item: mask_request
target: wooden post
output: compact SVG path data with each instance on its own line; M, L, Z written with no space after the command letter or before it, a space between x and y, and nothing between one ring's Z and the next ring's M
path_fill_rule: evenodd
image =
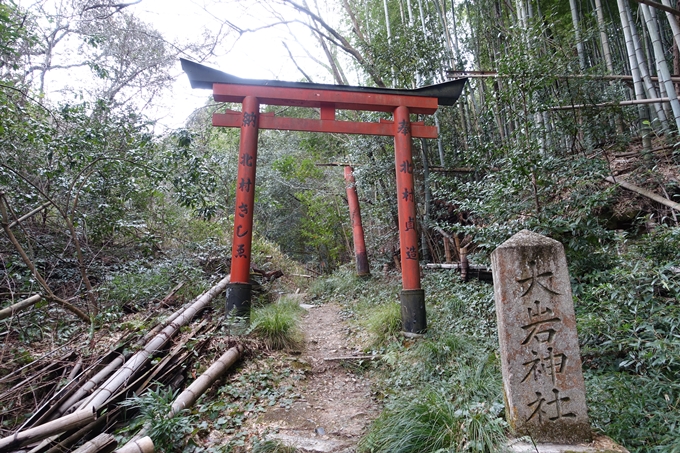
M359 202L356 186L356 181L353 172L352 166L345 166L344 171L344 176L346 183L346 189L353 235L354 253L355 251L357 274L360 276L366 276L370 275L370 271L366 249Z
M256 170L259 112L259 100L252 96L246 96L243 101L237 182L234 230L232 245L232 256L231 283L227 286L226 316L249 317L251 293L250 276L251 251Z
M418 251L418 238L416 226L416 208L414 196L414 190L411 125L408 108L404 106L399 106L394 111L395 162L398 199L398 210L402 275L401 309L403 329L408 333L423 333L426 329L426 317L424 301L424 293L420 285L420 273Z

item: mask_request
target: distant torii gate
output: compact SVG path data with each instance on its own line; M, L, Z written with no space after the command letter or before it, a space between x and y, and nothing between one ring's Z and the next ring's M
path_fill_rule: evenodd
M393 136L395 143L395 159L402 272L401 313L404 332L421 333L427 329L424 293L421 289L413 173L412 138L438 138L437 127L410 121L410 114L434 114L439 105L453 105L460 95L467 78L413 90L401 90L306 83L243 79L181 58L183 69L190 79L192 88L212 89L215 102L242 103L242 112L228 110L213 115L213 126L241 128L237 182L235 222L232 249L231 282L228 287L226 309L228 314L248 317L250 310L251 288L249 284L258 134L259 129L270 129L315 132ZM320 109L320 119L309 119L278 117L271 113L260 114L260 104L316 108ZM336 121L336 110L376 111L393 113L394 121L367 122Z

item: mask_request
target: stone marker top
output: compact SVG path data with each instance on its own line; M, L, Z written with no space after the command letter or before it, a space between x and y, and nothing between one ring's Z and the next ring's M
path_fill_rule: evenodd
M522 247L552 246L556 246L563 248L562 244L560 242L529 230L525 229L517 233L500 245L497 249L507 248Z
M559 242L523 229L492 252L492 265L503 378L508 422L518 434L531 436L537 442L571 443L589 441L591 436L585 401L585 388L582 373L571 288L564 248Z

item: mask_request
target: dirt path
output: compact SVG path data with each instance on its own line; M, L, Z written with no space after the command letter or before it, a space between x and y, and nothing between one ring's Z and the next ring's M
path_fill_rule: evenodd
M297 390L301 396L288 409L279 407L273 408L258 421L277 433L267 436L296 447L303 452L354 452L357 443L371 422L379 413L379 408L373 399L368 378L354 372L352 366L343 365L342 361L330 361L324 359L357 355L362 353L352 345L348 325L340 318L340 307L334 304L327 304L308 308L302 322L306 345L298 361L309 369Z

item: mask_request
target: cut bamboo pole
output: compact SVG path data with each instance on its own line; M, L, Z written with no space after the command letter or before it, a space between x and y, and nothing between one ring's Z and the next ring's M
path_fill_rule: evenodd
M447 78L451 79L466 78L481 78L517 78L518 76L507 74L499 74L495 71L447 71ZM553 76L559 79L586 79L590 80L633 81L633 75L599 74L570 74L568 75L559 75ZM659 78L655 76L650 76L650 79L655 82L659 82ZM680 76L673 76L672 79L675 82L680 82Z
M114 453L153 453L155 448L153 442L149 436L146 436L136 441L127 443L122 447Z
M173 417L182 410L192 406L199 397L240 358L243 352L243 347L239 345L230 349L219 358L200 376L175 399L172 404L171 410L167 415L168 418ZM141 440L147 433L150 425L146 424L127 444L122 447L120 451L127 447L131 444Z
M651 199L655 201L678 211L680 211L680 204L667 199L653 192L635 185L631 184L620 179L615 179L611 176L604 178L607 182L618 185L626 189L637 193Z
M53 436L44 440L27 453L63 453L67 451L74 445L90 433L97 432L101 432L106 426L108 421L117 419L120 413L120 408L115 408L114 410L88 424L81 427L70 434L64 439L58 439L62 436Z
M78 411L74 413L33 428L17 432L13 435L0 439L0 452L9 450L14 447L19 447L29 442L35 442L46 438L87 424L95 420L96 416L96 412L91 408L87 408Z
M87 395L99 384L105 379L107 378L125 362L125 357L121 355L111 362L90 379L65 401L60 406L55 413L58 417L59 416L65 413L69 410Z
M28 298L1 310L0 311L0 320L8 318L14 316L14 314L28 307L33 305L43 298L43 296L39 294L36 294Z
M115 373L96 391L85 401L78 407L81 408L93 406L97 410L131 378L135 372L139 370L152 356L155 353L162 348L177 331L210 303L214 297L223 292L230 280L230 275L228 275L209 290L197 298L193 304L189 307L169 325L148 342L144 349L134 354L126 364Z
M596 108L601 108L621 106L626 106L651 104L671 101L666 97L661 98L647 99L621 101L617 102L598 103L590 104L580 104L560 106L551 107L545 110L549 111L568 110L573 109Z
M218 359L200 376L176 398L172 405L169 416L171 417L178 413L185 408L191 407L200 396L220 377L240 358L243 350L242 346L239 345L231 348Z
M52 202L47 202L42 205L38 207L21 217L17 219L9 224L9 228L12 228L41 211L52 205Z
M110 452L116 449L118 443L112 435L107 433L102 433L96 437L82 445L82 446L72 452L73 453L96 453L101 452L103 453Z

